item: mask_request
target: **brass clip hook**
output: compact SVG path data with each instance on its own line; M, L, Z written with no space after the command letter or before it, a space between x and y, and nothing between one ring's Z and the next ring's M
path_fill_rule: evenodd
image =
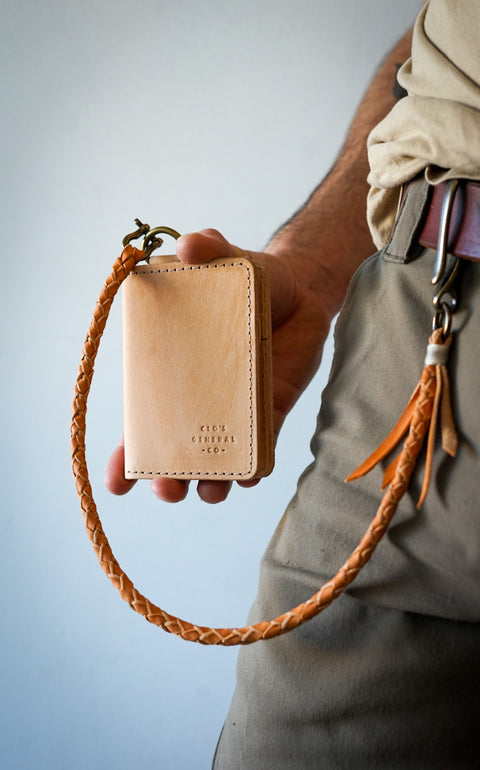
M163 238L156 237L161 233L169 235L177 240L181 234L172 228L165 226L150 228L150 224L143 223L138 218L134 220L138 228L134 232L127 234L122 241L124 248L132 241L144 236L142 248L145 260L149 262L151 255L155 249L159 248L163 243Z
M137 217L134 221L138 229L135 231L126 235L123 239L122 243L125 248L131 241L136 239L147 233L150 229L150 225L142 222Z
M169 235L176 240L180 237L180 233L172 228L165 226L161 226L150 229L145 235L143 242L143 250L147 264L154 250L160 247L163 243L163 239L157 237L160 233Z

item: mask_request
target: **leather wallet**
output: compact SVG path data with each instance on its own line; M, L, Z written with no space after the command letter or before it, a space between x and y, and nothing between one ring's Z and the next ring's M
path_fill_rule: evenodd
M202 265L186 265L171 257L152 257L149 264L138 264L123 283L124 405L125 454L125 477L131 479L160 477L247 480L269 474L273 468L274 454L272 393L270 292L265 268L244 257L212 261Z

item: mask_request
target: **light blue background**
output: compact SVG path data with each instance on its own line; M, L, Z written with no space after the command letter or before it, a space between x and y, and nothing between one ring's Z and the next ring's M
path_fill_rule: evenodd
M81 347L99 289L135 216L187 232L212 225L244 248L261 249L277 226L297 208L333 163L353 111L380 58L410 24L419 0L208 0L81 0L2 0L0 23L2 159L1 178L2 293L1 508L0 566L2 582L1 603L0 766L6 770L208 769L233 687L236 650L190 645L147 624L121 601L101 571L85 533L70 469L69 444L70 403ZM235 490L226 504L209 508L191 493L187 502L174 508L158 502L140 485L125 499L112 498L103 489L103 468L122 430L120 308L114 307L98 360L89 409L88 456L90 473L102 521L116 556L137 587L165 609L202 624L241 625L254 596L261 554L310 456L308 446L331 352L330 342L321 371L289 419L278 445L276 470L254 490Z

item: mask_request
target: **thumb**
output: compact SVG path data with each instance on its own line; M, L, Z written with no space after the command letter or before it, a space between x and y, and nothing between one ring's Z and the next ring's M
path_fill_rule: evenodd
M176 251L178 259L182 262L188 264L202 264L214 259L222 259L231 258L238 255L238 251L216 230L212 229L206 229L198 232L183 235L176 241Z
M202 264L214 259L230 259L236 257L244 257L249 258L268 268L271 290L273 327L279 327L294 310L299 300L298 289L293 272L286 262L269 253L245 251L229 243L220 232L214 229L206 229L201 231L181 236L177 241L177 256L181 262L188 264Z

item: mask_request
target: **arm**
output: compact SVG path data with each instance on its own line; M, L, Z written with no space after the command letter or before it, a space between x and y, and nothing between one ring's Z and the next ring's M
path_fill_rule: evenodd
M384 60L362 100L352 121L342 149L332 169L298 212L276 232L266 251L282 259L294 259L302 262L313 289L321 295L326 294L325 287L333 291L332 298L331 317L337 312L343 301L348 284L355 270L372 251L372 243L365 216L368 189L367 176L369 171L366 147L366 140L371 130L389 112L396 102L393 92L394 78L398 63L403 63L410 55L412 30L409 30ZM321 285L324 279L328 279L328 287Z
M393 86L396 63L404 61L410 55L411 35L410 30L398 43L382 64L359 107L348 132L342 151L331 171L302 207L274 236L265 252L252 255L255 259L268 265L271 279L272 301L275 430L277 435L285 418L317 370L332 319L341 307L349 282L356 269L373 251L365 214L368 166L365 140L371 130L394 105ZM193 264L243 253L214 230L208 230L184 236L177 241L177 256L183 262ZM123 448L120 444L112 455L106 473L106 487L115 494L125 494L134 483L123 478ZM188 489L188 482L170 479L156 479L151 482L154 493L164 501L177 502L184 498ZM199 496L207 502L219 502L225 499L231 486L230 482L200 481L197 487Z

